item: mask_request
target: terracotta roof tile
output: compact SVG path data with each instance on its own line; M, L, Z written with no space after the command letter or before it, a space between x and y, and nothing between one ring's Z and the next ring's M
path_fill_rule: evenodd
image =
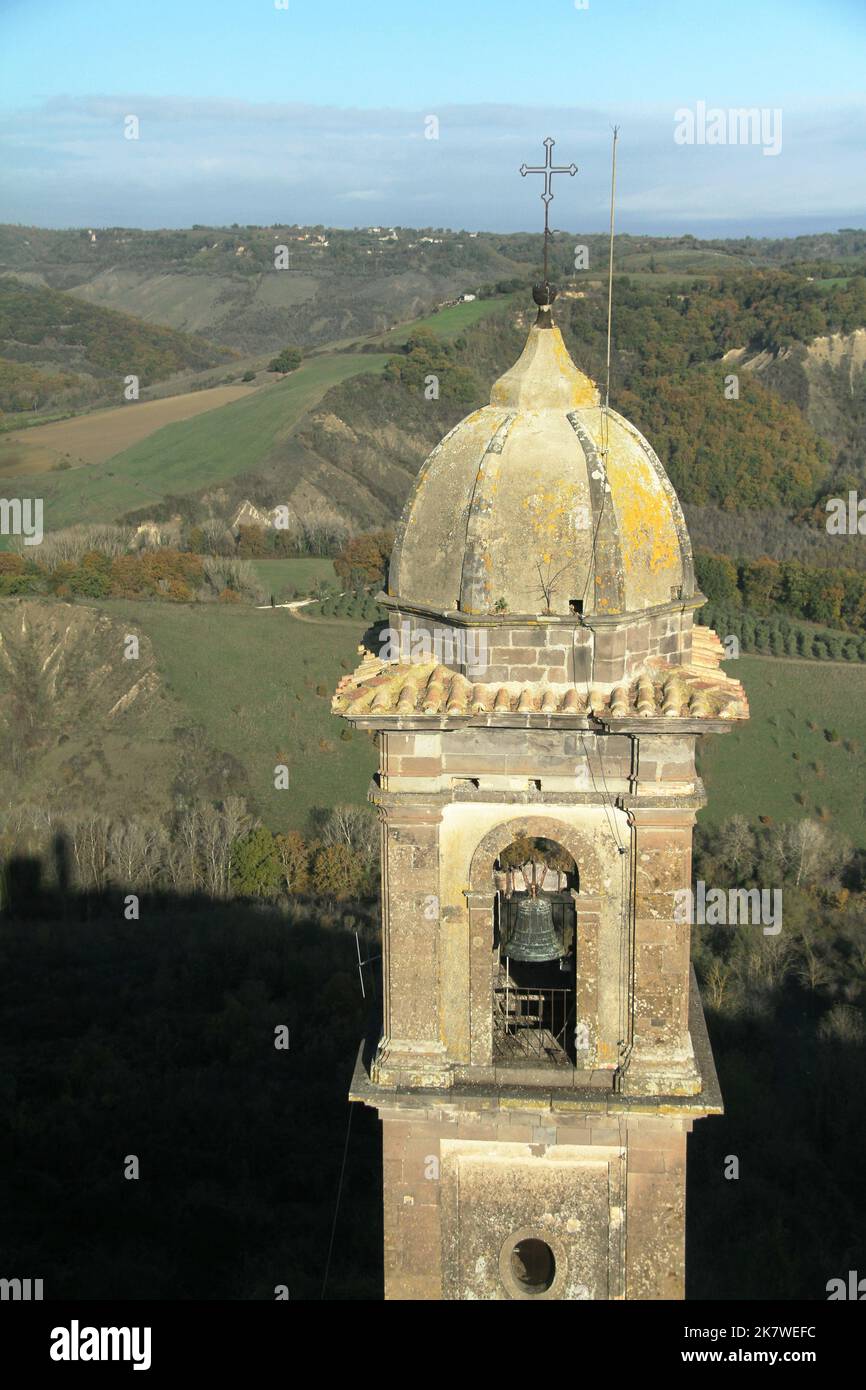
M356 671L340 679L332 704L333 712L350 718L368 715L476 717L480 715L541 714L551 717L592 714L606 721L633 718L748 719L748 704L741 684L719 668L725 651L715 632L699 626L693 630L692 663L672 669L664 665L645 670L637 679L608 691L596 687L588 692L562 684L512 682L497 684L471 681L441 664L388 663L366 651Z

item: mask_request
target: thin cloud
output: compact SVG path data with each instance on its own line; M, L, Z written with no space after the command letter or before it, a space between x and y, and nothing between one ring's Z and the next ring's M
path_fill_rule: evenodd
M436 110L363 110L309 104L168 98L116 93L79 98L57 96L34 108L0 113L0 143L6 146L0 194L6 220L47 225L188 225L195 221L344 223L353 204L376 203L376 220L409 225L420 216L442 225L508 231L540 225L539 181L517 176L520 163L541 161L543 137L555 136L557 156L580 166L578 178L560 181L553 208L556 226L603 231L607 217L611 123L620 120L619 224L623 230L685 229L691 220L704 226L819 217L829 226L866 220L866 187L851 174L866 138L866 105L856 101L821 110L783 109L783 140L780 155L769 159L755 146L680 146L673 139L677 103L611 110L563 107L526 107L513 104L445 105ZM132 114L140 120L140 139L124 139L124 120ZM428 139L430 115L438 121L438 139Z

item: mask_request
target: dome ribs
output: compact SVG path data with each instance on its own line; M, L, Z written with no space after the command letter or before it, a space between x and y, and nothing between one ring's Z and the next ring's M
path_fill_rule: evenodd
M566 619L578 599L588 613L642 620L644 613L689 599L694 591L691 551L681 508L657 455L633 424L603 407L597 389L571 360L557 327L531 327L521 359L493 385L489 404L471 412L434 448L418 475L400 521L389 571L388 592L396 604L442 614L454 611L476 616L500 612L529 615L544 601L546 613ZM601 682L625 677L610 673L596 677Z
M624 612L627 606L622 548L616 514L612 501L605 463L588 428L578 412L574 411L567 416L584 456L591 504L590 533L593 539L592 550L594 564L593 583L593 608L607 612Z

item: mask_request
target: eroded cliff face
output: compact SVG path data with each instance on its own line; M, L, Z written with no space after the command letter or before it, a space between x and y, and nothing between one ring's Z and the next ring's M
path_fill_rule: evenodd
M723 360L733 369L738 366L757 375L784 399L797 404L804 412L813 428L833 445L836 450L862 451L866 443L866 328L859 328L848 334L841 333L816 337L808 344L797 344L774 353L766 351L751 355L746 348L731 350Z
M53 815L71 815L93 811L144 818L168 815L187 768L212 766L213 751L200 748L188 757L186 745L196 737L184 710L166 688L151 643L134 623L85 604L41 599L11 599L0 602L0 812L5 820L32 804ZM138 637L137 656L132 654L131 636Z

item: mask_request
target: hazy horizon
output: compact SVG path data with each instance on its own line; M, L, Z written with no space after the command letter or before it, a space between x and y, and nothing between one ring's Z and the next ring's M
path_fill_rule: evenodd
M519 177L520 164L539 164L546 135L556 139L555 162L578 164L579 174L554 186L553 224L594 233L608 227L611 125L620 124L617 219L620 230L653 235L788 235L866 223L866 181L857 176L866 139L866 9L854 0L830 0L819 12L806 0L731 0L720 15L697 13L687 0L667 0L661 5L550 0L541 12L517 0L443 1L423 17L397 0L382 0L368 13L346 0L333 0L326 13L299 0L269 0L241 9L234 0L151 0L143 12L113 18L97 0L68 0L61 11L8 0L0 17L0 141L5 155L0 181L0 220L27 225L161 227L232 224L431 225L506 232L540 227L539 180ZM760 112L761 133L748 139L698 130L693 140L678 140L681 112Z

